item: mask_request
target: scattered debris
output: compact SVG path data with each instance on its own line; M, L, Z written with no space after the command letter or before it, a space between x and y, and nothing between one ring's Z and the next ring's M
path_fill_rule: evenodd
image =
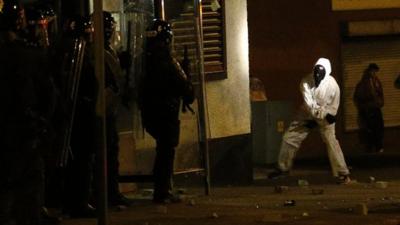
M361 204L357 204L354 209L354 212L359 215L368 215L368 208L366 204L364 203L359 203Z
M387 188L388 184L388 182L384 181L378 181L375 183L375 187L383 189Z
M324 190L322 189L312 189L312 194L315 195L320 195L324 194Z
M309 215L309 213L307 212L303 212L302 215L304 217L308 217Z
M176 191L178 195L179 194L186 194L187 192L187 190L183 188L181 188Z
M298 182L298 186L304 187L305 186L309 186L309 182L308 181L303 179L299 179Z
M215 212L213 212L211 216L211 217L217 219L215 218L219 218L218 214Z
M289 187L287 186L275 186L275 193L280 193L287 192L289 189Z
M396 200L392 197L388 197L386 196L381 199L383 201L392 201Z
M284 206L296 206L296 201L294 200L287 200L284 202Z
M371 176L369 178L370 183L375 183L376 180L375 177Z
M188 203L188 205L193 206L195 206L196 205L196 201L194 199L190 199Z

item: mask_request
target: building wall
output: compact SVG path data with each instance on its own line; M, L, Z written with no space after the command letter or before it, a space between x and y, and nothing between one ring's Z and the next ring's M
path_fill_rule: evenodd
M400 9L396 9L332 12L331 7L331 0L306 0L302 1L282 0L278 1L272 0L248 0L249 31L250 75L258 77L264 82L268 99L290 101L298 105L302 102L298 86L301 77L310 72L315 61L322 56L327 57L332 60L333 74L341 87L342 81L340 51L341 44L340 23L348 21L375 20L400 18ZM342 112L344 108L340 107L336 131L345 153L357 153L361 147L357 144L357 136L355 132L344 132ZM306 140L302 148L308 150L300 152L300 156L306 156L320 154L325 154L323 145L318 134L312 134L310 138ZM393 128L385 130L385 145L389 148L395 149L398 145L394 140L399 134L399 129Z
M226 40L227 58L227 79L216 81L208 81L206 86L207 92L207 98L209 122L209 132L212 139L232 136L250 133L250 111L249 88L249 70L248 47L247 5L246 0L235 0L233 1L225 1Z

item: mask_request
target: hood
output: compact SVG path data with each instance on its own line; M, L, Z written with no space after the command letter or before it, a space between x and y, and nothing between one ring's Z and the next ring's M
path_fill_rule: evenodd
M332 69L331 68L331 64L329 60L330 59L324 58L319 58L317 62L316 61L315 65L322 65L325 69L326 73L325 78L328 76L332 75L331 74Z

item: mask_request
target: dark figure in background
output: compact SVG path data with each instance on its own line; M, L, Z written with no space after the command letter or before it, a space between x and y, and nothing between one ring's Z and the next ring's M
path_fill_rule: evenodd
M72 217L96 217L95 208L89 204L91 193L93 174L93 168L96 143L96 125L97 119L96 110L96 106L98 90L98 83L94 73L93 54L91 43L92 28L90 18L77 16L69 22L69 28L62 44L65 48L60 54L66 54L65 57L70 60L73 53L67 51L77 51L73 48L75 39L86 43L84 51L81 74L80 74L78 90L76 100L76 104L74 112L66 108L68 113L74 113L71 134L71 143L70 143L72 154L66 164L64 186L64 212L68 214ZM61 80L68 83L68 77L64 77ZM71 93L61 93L61 95L68 95ZM63 88L62 88L63 91L69 91Z
M184 105L191 104L194 100L194 93L192 84L187 78L179 63L171 55L171 44L173 36L171 29L170 24L165 21L159 20L154 20L152 25L147 32L146 73L143 81L140 100L140 104L143 124L146 130L156 141L156 155L153 172L154 178L154 190L153 201L156 203L166 203L180 201L176 196L172 195L172 178L174 165L175 147L179 144L180 124L179 116L181 99Z
M56 17L56 16L50 6L39 4L31 4L25 6L25 13L27 24L24 37L25 37L27 45L41 51L47 55L49 54L49 49L53 43L49 40L52 34L50 27L56 26L54 22ZM61 218L50 214L47 209L49 196L49 180L53 179L55 175L55 171L54 148L53 144L55 140L56 134L54 127L59 125L52 122L56 113L56 104L54 104L54 109L51 117L48 117L48 131L45 138L41 139L41 148L44 152L43 156L45 172L44 175L45 179L44 186L44 194L43 198L44 204L42 211L42 224L60 224ZM57 90L54 86L54 95L48 96L51 102L57 103ZM49 69L51 76L52 81L54 77L53 70Z
M366 144L368 152L376 152L381 153L384 151L383 146L384 129L384 125L381 108L384 106L384 97L383 92L382 85L379 79L376 74L379 70L379 66L375 63L371 63L365 70L361 80L357 84L354 94L354 102L357 108L358 112L358 118L360 133L360 138L362 143Z
M3 0L4 4L0 10L0 97L2 104L2 110L0 110L0 202L0 224L35 225L41 224L41 211L43 204L43 157L42 142L48 130L48 121L52 114L54 103L51 98L54 94L54 87L49 75L46 55L41 49L28 46L21 34L26 24L24 10L17 0Z
M118 54L113 48L111 43L113 36L115 33L115 21L110 12L103 11L105 50L105 85L106 107L106 131L107 153L107 160L108 168L107 166L108 178L108 200L110 206L116 206L121 205L128 206L130 205L130 201L120 193L118 180L119 176L119 136L117 128L117 110L119 105L120 91L120 86L119 82L122 75L122 69Z

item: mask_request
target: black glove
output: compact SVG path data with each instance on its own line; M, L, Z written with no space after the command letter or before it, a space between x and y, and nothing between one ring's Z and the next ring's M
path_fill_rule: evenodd
M336 117L330 114L327 114L325 118L329 124L332 124L336 122Z
M304 126L310 129L312 129L318 126L318 123L314 120L306 120Z

